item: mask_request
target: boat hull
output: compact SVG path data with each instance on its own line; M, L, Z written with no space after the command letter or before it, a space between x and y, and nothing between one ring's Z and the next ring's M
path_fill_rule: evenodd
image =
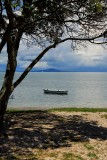
M68 94L68 91L64 90L52 90L44 89L44 93L47 94Z

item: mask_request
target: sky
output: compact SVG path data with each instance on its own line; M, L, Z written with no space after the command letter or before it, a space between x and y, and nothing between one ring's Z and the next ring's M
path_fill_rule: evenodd
M87 44L87 47L78 47L78 50L73 50L72 51L70 42L66 42L61 44L56 48L52 49L41 59L39 63L38 63L34 66L33 71L39 70L43 70L51 68L52 70L52 68L63 71L103 71L107 71L107 48L101 47L103 46L97 45ZM18 63L17 71L21 71L25 69L37 55L41 52L41 48L37 46L34 46L28 47L21 42L19 50L17 59ZM7 59L6 46L0 54L0 71L4 71L6 65Z

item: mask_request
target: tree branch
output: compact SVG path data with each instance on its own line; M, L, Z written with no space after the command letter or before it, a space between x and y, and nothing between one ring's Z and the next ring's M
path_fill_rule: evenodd
M13 18L14 16L10 2L11 4L11 1L7 0L5 0L5 6L8 17L10 22L13 22Z
M54 48L59 44L69 40L80 40L84 41L88 40L89 41L93 40L102 36L103 35L98 35L100 36L89 38L80 38L82 39L78 38L70 37L71 38L66 38L62 40L61 40L57 43L55 43L49 46L42 51L31 63L25 70L19 78L19 79L15 81L17 82L14 82L13 87L14 88L16 88L27 75L34 66L36 63L37 65L38 60L39 62L40 60L50 49Z
M4 34L3 35L0 45L0 54L2 50L6 43L6 39L8 35L9 35L11 30L11 26L9 24Z
M99 45L107 44L107 41L103 42L101 42L89 41L89 42L94 44Z
M25 70L19 78L13 85L13 88L16 88L27 75L37 62L43 57L45 53L49 51L50 49L55 48L56 44L54 42L54 44L49 46L42 51L38 56L38 57L35 58L32 62Z

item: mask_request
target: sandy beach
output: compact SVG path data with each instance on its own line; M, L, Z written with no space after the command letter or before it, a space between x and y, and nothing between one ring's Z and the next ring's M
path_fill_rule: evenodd
M94 160L107 160L107 112L98 112L94 113L90 112L68 112L62 111L63 112L54 111L56 112L38 111L33 112L19 112L13 113L9 112L5 117L6 123L7 128L8 138L0 137L0 160L38 160Z

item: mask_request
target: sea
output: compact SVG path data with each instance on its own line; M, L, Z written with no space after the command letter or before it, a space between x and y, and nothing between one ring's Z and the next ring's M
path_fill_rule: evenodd
M82 107L89 108L107 108L107 73L105 72L30 72L27 76L14 91L13 94L14 98L13 99L9 99L8 108L31 109L42 109L61 108L71 107L80 108L84 108ZM44 94L43 89L64 90L68 90L68 94L66 95L46 94ZM0 71L0 88L1 88L3 81L4 73ZM15 75L15 77L14 81L15 81L19 78L22 73L18 71Z

